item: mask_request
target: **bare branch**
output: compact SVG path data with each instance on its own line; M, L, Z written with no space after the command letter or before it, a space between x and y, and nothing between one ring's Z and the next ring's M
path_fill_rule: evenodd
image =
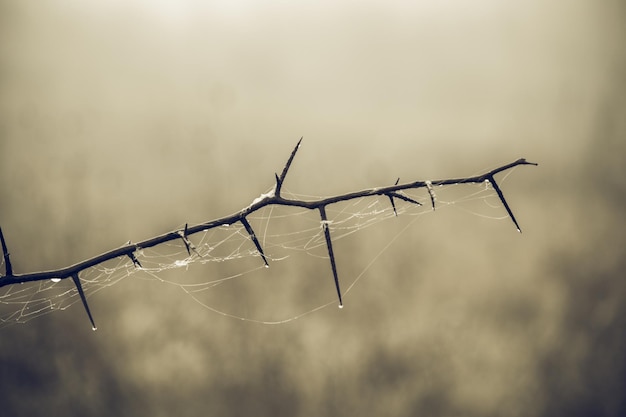
M234 214L189 227L186 223L184 231L173 231L133 244L129 242L125 245L94 257L64 268L46 271L22 274L14 274L9 257L9 253L0 228L0 237L4 258L6 273L0 280L0 287L22 283L54 279L72 278L92 323L93 321L78 276L82 271L112 259L128 256L136 267L141 268L141 264L134 252L178 239L182 239L189 255L191 250L196 250L189 240L188 236L221 226L240 222L247 231L266 265L268 265L264 252L246 216L268 206L277 205L299 207L320 212L321 219L340 305L342 305L342 299L326 211L326 207L333 204L371 196L386 196L390 199L394 212L397 216L394 197L413 204L421 205L421 203L401 193L404 190L426 188L430 196L432 207L435 208L435 198L433 186L437 186L490 182L493 186L515 226L520 231L520 227L494 178L499 173L520 165L537 165L522 158L477 176L429 181L418 181L400 184L398 179L394 185L380 188L373 188L310 201L282 197L280 193L282 185L301 142L301 138L292 152L280 176L276 175L276 185L275 192L267 193L256 199L249 206Z

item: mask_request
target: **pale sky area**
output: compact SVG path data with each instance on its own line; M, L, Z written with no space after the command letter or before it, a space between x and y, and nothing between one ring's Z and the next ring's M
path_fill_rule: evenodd
M339 310L326 248L294 239L303 232L322 237L318 214L286 209L267 210L252 222L271 259L266 270L244 231L220 247L221 262L201 261L167 270L187 255L181 242L136 255L147 265L159 263L161 271L135 272L94 293L105 273L82 276L98 330L93 332L81 303L20 323L0 327L0 414L9 416L55 414L67 416L149 415L362 416L625 416L626 310L624 205L626 193L626 7L619 1L328 1L26 1L0 0L0 222L15 274L63 268L120 246L238 212L272 187L297 141L304 137L285 183L285 191L308 200L402 182L473 176L524 157L540 166L518 167L497 177L524 233L518 233L494 193L481 185L436 190L440 206L432 212L428 193L415 194L425 207L396 202L403 211L394 218L387 198L360 201L328 211L339 275L345 294L345 307ZM0 318L21 308L15 292L24 289L42 295L37 283L0 287ZM219 233L191 236L199 251L217 245ZM203 292L180 291L190 282L208 286ZM129 259L120 259L118 278ZM359 214L343 224L345 213Z

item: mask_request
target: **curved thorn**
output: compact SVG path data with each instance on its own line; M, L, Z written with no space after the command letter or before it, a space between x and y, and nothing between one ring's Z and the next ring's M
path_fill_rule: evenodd
M97 329L88 305L79 277L77 273L76 273L71 276L76 287L90 321L92 325L92 329L95 330Z
M288 160L280 176L275 174L277 183L276 188L275 195L280 197L280 192L284 181L291 164L300 146L303 137L301 137L288 159Z
M240 220L246 230L247 231L261 256L264 262L266 267L269 267L267 260L259 241L258 240L251 226L245 217L246 216L242 216L241 220Z
M334 255L328 222L325 210L325 206L320 206L319 209L322 221L322 226L324 233L326 241L332 270L340 307L343 307L342 297Z

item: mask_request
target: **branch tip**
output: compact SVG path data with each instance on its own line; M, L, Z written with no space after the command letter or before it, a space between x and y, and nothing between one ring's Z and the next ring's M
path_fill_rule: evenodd
M527 161L525 158L521 158L517 161L519 164L528 165L538 166L540 164L536 163Z

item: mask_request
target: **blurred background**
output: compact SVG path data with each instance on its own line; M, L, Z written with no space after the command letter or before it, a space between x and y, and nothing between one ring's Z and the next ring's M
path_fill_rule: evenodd
M89 299L99 330L93 333L81 305L0 330L0 408L5 416L40 415L191 415L590 416L626 415L626 306L624 205L626 194L626 8L620 0L527 1L305 2L217 1L0 1L0 220L16 273L64 267L125 243L236 212L270 187L299 137L305 136L285 186L296 193L327 195L410 180L465 176L524 157L541 165L516 169L502 186L524 232L518 235L509 220L485 219L459 211L441 211L419 218L368 268L340 310L332 306L283 325L271 326L230 319L201 308L180 291L131 277ZM391 226L360 231L355 239L336 248L341 276L356 277L401 229ZM334 295L329 266L324 262L290 266L294 284L280 291L284 301L303 291ZM254 309L269 301L263 291L246 291L244 281L223 297ZM179 274L207 274L201 266Z

